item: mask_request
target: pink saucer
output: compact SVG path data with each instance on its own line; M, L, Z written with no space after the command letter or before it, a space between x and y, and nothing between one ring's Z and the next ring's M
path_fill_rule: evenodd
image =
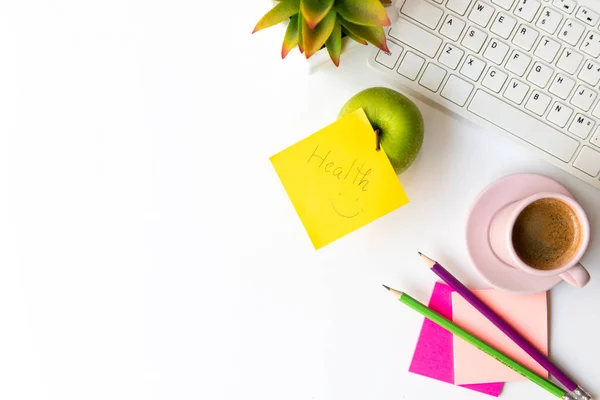
M572 197L565 187L550 178L534 174L513 174L500 179L487 186L477 198L471 208L467 222L466 232L467 248L472 263L474 267L485 281L494 288L518 294L531 294L546 291L552 288L563 280L558 276L544 277L530 275L517 268L513 268L497 258L489 243L488 236L489 226L494 215L504 206L523 198L542 191L557 192Z

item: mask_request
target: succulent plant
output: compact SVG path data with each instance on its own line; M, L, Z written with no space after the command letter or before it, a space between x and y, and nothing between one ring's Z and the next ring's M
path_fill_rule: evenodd
M282 46L281 55L284 59L290 51L297 46L307 59L325 46L333 63L339 67L342 44L342 37L346 36L364 45L370 43L383 50L388 52L385 34L382 27L391 25L384 6L391 4L391 0L280 0L271 10L261 18L254 29L253 33L272 26L289 19Z

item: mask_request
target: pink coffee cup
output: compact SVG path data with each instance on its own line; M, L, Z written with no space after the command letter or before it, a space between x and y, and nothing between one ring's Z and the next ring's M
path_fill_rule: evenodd
M551 276L558 275L569 284L578 287L583 287L590 281L590 275L580 261L587 248L590 238L590 228L587 216L581 205L572 198L559 193L545 192L535 194L510 204L502 209L494 216L490 227L489 236L490 244L496 256L509 266L520 269L529 274L537 276ZM531 267L521 260L515 250L512 235L517 218L526 207L536 201L545 198L557 199L568 205L574 212L580 223L580 243L572 257L560 267L550 270L541 270Z

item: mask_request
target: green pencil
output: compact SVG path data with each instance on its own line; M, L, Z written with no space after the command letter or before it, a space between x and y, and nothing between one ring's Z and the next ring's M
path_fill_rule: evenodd
M569 393L552 382L538 375L534 372L510 358L506 355L469 333L452 322L408 295L384 285L382 285L403 303L445 329L469 343L525 377L559 398L566 400L575 400Z

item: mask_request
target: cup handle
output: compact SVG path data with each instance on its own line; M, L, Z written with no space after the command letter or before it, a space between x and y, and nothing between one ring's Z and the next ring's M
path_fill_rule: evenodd
M590 280L590 274L580 262L573 267L559 276L569 284L576 287L580 288L585 286Z

